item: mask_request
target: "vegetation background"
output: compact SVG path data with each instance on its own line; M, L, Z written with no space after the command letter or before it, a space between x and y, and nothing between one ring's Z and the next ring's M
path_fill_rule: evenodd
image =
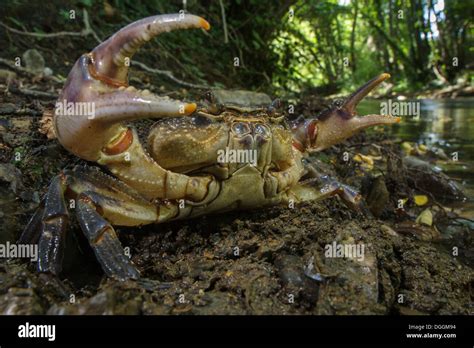
M169 71L178 79L200 85L258 90L277 95L296 95L306 93L325 95L349 91L382 71L392 73L393 92L409 93L437 88L472 79L473 59L473 2L461 0L308 0L263 1L259 0L181 0L167 1L101 0L59 1L37 2L15 0L1 2L0 56L10 60L30 48L39 49L55 72L65 76L78 56L98 45L95 37L84 32L83 9L88 13L91 27L102 41L125 25L146 16L184 11L205 17L211 24L212 30L206 34L187 31L160 36L155 42L145 46L135 58L152 68ZM6 29L5 25L12 29L38 34L49 34L65 31L85 34L58 36L53 38L18 34ZM163 74L164 83L172 81ZM76 15L71 19L71 10Z

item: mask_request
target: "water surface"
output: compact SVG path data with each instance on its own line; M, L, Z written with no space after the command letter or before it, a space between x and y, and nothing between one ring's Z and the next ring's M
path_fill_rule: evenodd
M458 161L439 162L438 165L443 168L444 172L457 181L462 187L468 197L467 205L474 208L474 98L443 99L434 100L430 99L406 100L402 102L412 101L420 102L420 117L402 116L402 121L398 124L387 128L387 132L404 141L409 141L441 148L451 159L457 151ZM380 113L381 103L387 100L367 100L362 102L358 109L360 115L375 113Z

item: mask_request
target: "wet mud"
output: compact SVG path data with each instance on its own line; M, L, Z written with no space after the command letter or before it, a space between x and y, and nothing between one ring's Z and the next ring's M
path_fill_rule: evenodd
M359 212L351 210L336 197L324 201L303 203L292 208L285 206L207 216L191 220L132 228L117 228L121 243L129 249L131 258L142 274L142 280L122 282L105 278L74 218L68 232L64 269L59 279L36 272L34 263L23 260L0 259L0 313L7 314L307 314L329 315L362 314L399 315L422 314L472 314L474 276L472 225L453 222L433 200L430 206L408 205L403 211L397 210L397 202L400 194L411 195L415 184L408 179L406 171L397 172L397 166L388 160L390 152L400 148L380 133L356 136L349 142L318 155L313 160L343 182L362 190L367 202L367 210ZM39 101L11 95L1 97L0 150L0 185L1 243L16 240L45 192L49 181L63 168L86 163L67 153L55 140L49 140L39 132L41 115L53 106L54 100ZM352 159L358 153L370 155L370 143L384 150L380 167L385 176L376 175L359 162L342 163L340 154L348 148ZM328 257L326 247L333 244L364 245L364 257ZM415 223L415 219L428 206L435 215L432 224ZM18 115L22 110L30 110L27 116Z

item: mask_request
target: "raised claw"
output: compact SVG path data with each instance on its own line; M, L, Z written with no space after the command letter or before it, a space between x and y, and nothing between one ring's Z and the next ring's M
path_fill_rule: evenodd
M101 156L101 152L107 145L123 135L125 129L120 123L125 121L143 118L166 117L174 117L188 115L194 112L196 108L196 103L187 103L155 95L148 91L140 91L128 85L127 78L129 67L129 60L138 49L142 45L156 35L176 29L199 28L209 29L209 23L200 17L187 14L172 14L149 17L133 23L124 28L102 43L90 53L79 58L69 75L64 88L57 103L54 118L54 122L56 133L61 144L67 149L81 158L91 161L97 161Z
M294 127L294 146L301 151L320 151L341 142L362 130L369 127L377 125L388 125L400 122L400 118L387 115L380 115L374 114L361 117L357 116L356 109L358 103L374 89L391 76L385 72L374 78L366 83L350 96L342 105L331 108L323 112L316 118L309 119L299 124Z
M114 80L120 83L127 83L129 60L140 47L152 38L162 33L178 29L201 28L209 31L210 27L208 22L202 18L191 14L167 14L148 17L130 24L119 31L92 51L95 69L98 74Z

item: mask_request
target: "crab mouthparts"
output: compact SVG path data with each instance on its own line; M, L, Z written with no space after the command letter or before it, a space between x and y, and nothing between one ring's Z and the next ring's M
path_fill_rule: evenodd
M357 106L361 100L384 81L391 77L389 73L383 73L368 82L361 87L348 98L343 105L343 108L351 114L351 116L355 116L355 111Z

